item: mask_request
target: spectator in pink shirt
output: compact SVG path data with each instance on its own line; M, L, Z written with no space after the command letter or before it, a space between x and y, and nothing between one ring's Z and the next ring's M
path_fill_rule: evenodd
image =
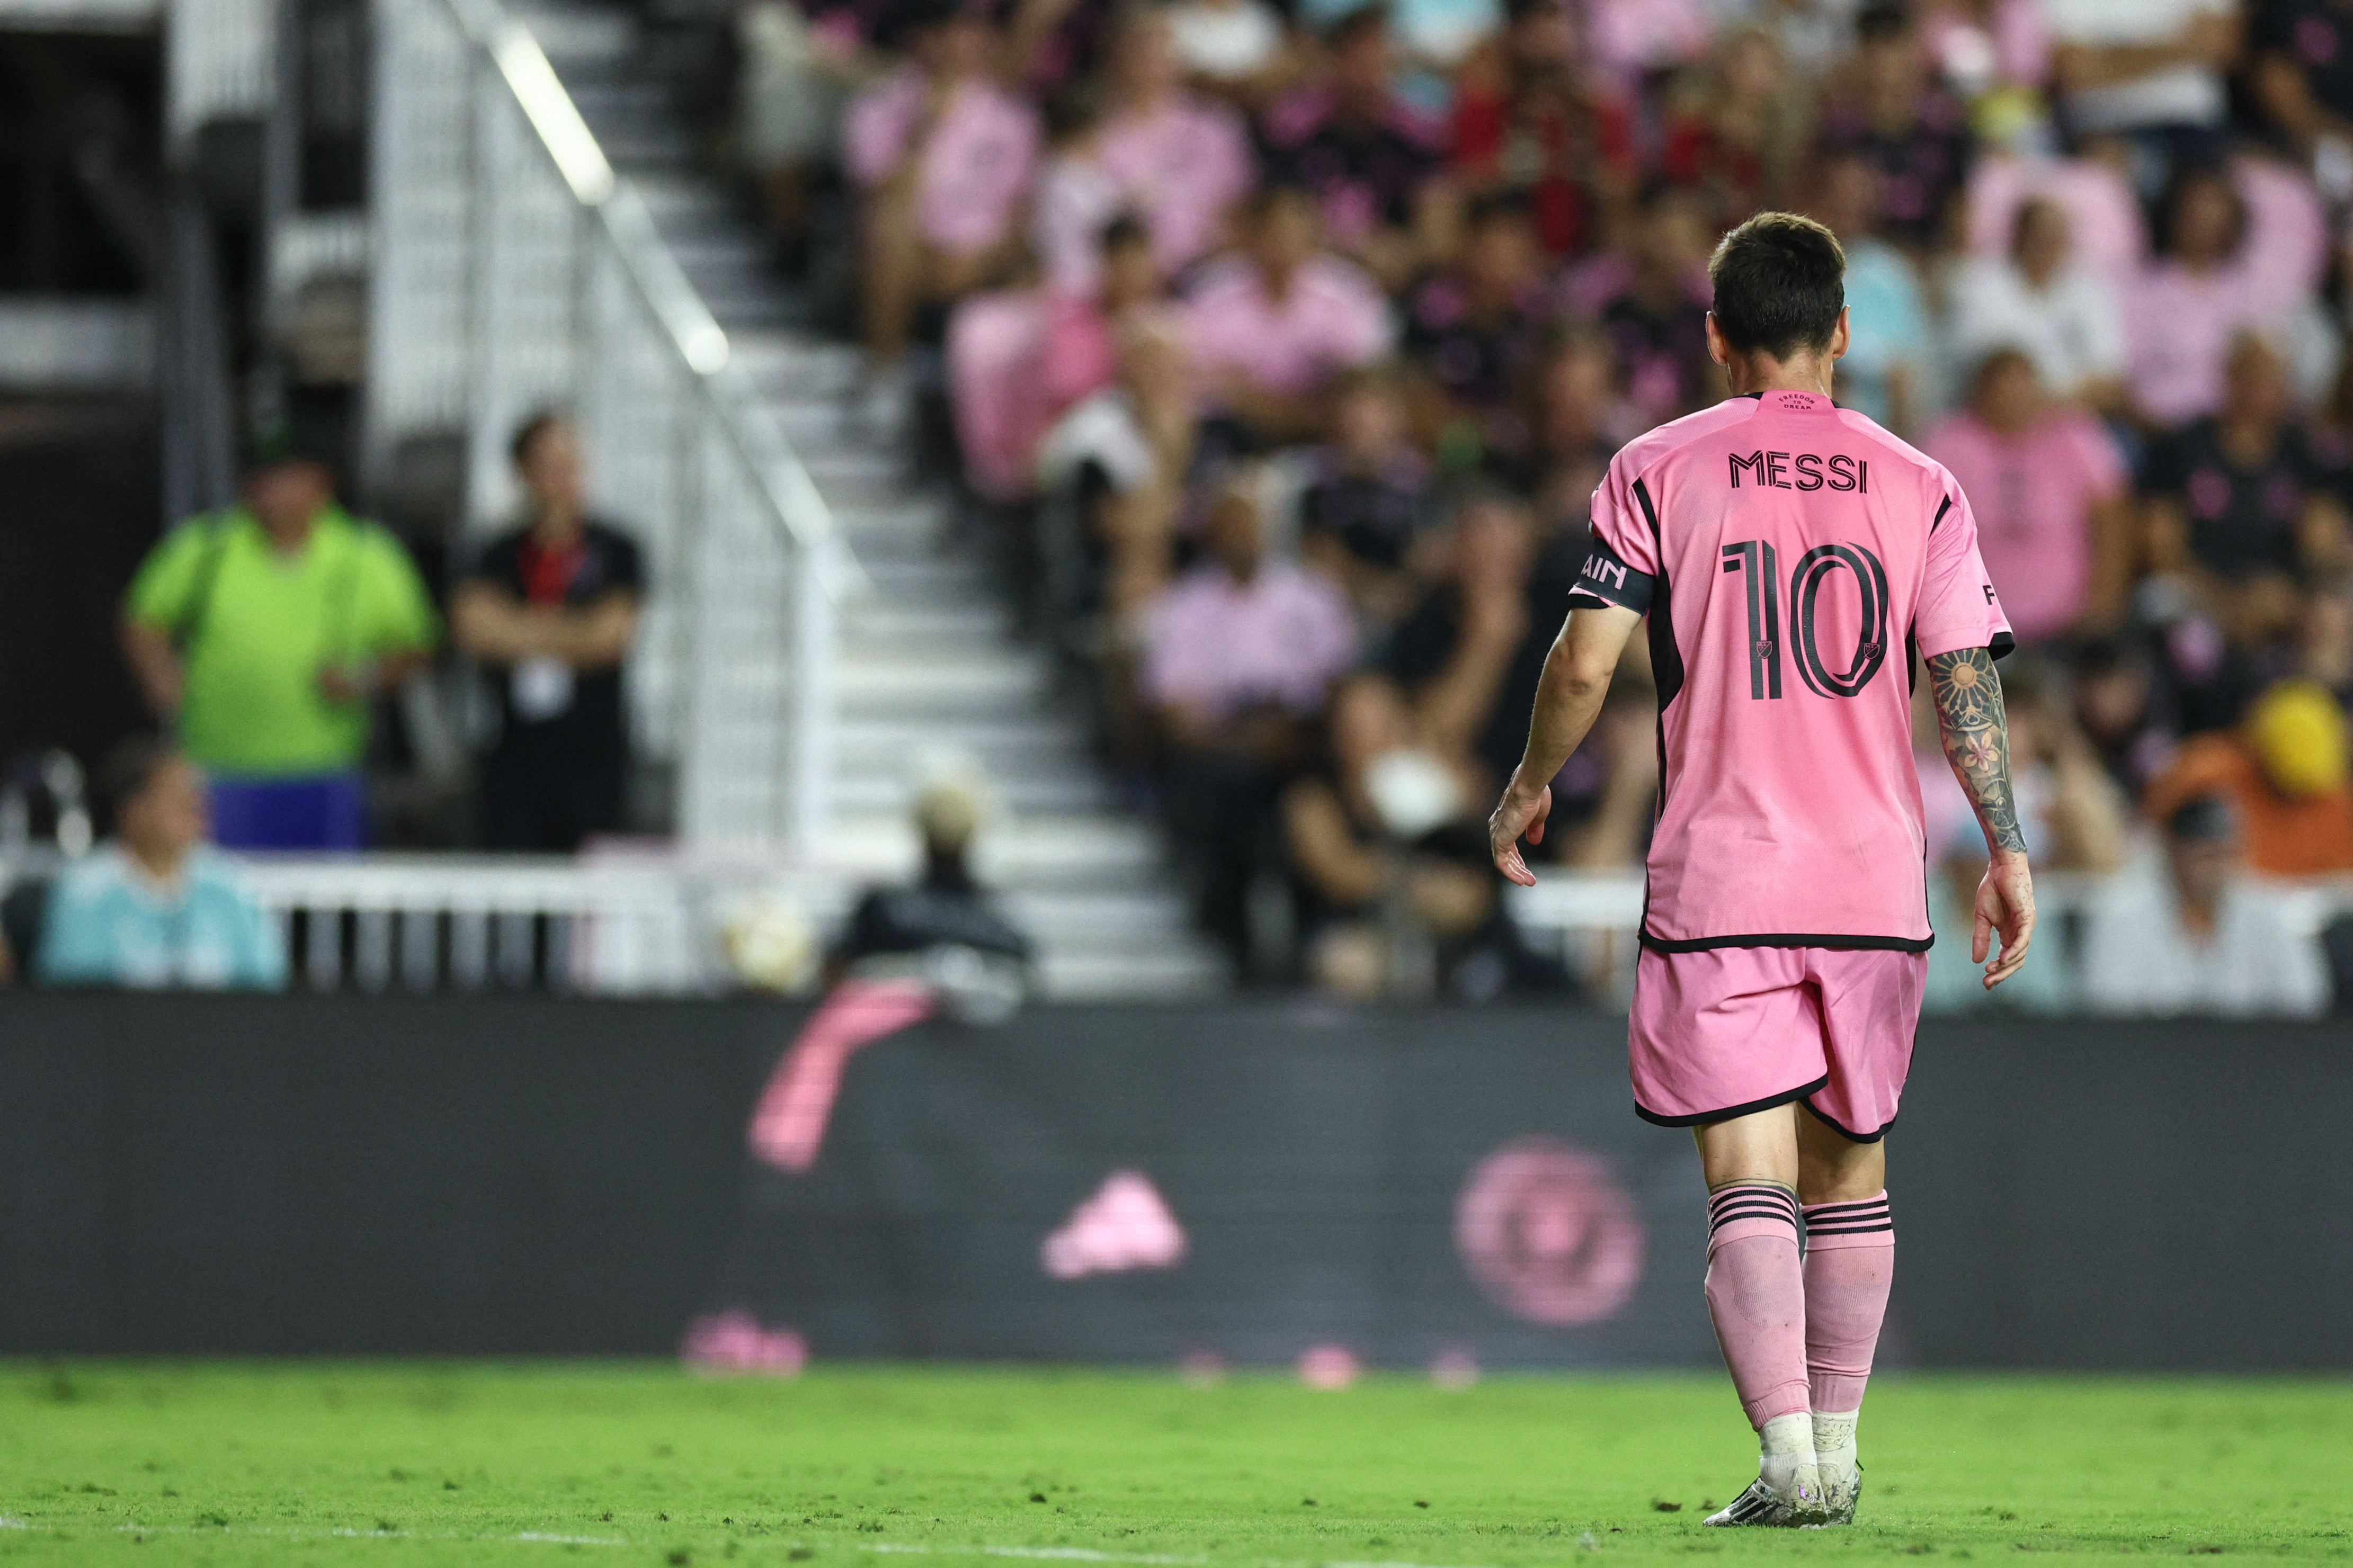
M1357 639L1347 603L1333 583L1267 551L1253 477L1229 483L1210 511L1205 541L1208 559L1168 592L1147 623L1142 685L1145 698L1159 717L1167 761L1166 800L1184 868L1194 877L1202 922L1230 944L1244 973L1263 943L1251 941L1249 890L1261 875L1279 872L1282 861L1276 805L1282 784L1305 756L1308 726L1324 710L1330 686L1353 662Z
M1021 251L1018 209L1029 192L1039 152L1039 132L1036 112L996 80L997 35L981 14L963 9L953 0L917 0L923 9L909 24L912 59L863 91L849 106L844 123L844 162L850 177L862 190L864 327L871 383L892 375L902 356L915 312L924 303L952 301L1003 275Z
M1125 205L1144 216L1159 266L1171 276L1221 244L1229 211L1249 193L1256 174L1247 128L1235 110L1187 90L1168 16L1160 9L1138 9L1126 17L1113 43L1107 102L1112 106L1102 131L1097 159L1124 194Z
M2224 363L2234 338L2249 330L2278 331L2308 305L2311 280L2302 251L2312 247L2293 200L2274 201L2257 171L2252 183L2216 167L2185 169L2169 186L2161 211L2158 256L2136 279L2126 298L2127 361L2131 393L2144 421L2164 430L2214 413L2222 400Z
M1246 248L1210 268L1185 309L1182 331L1209 405L1255 442L1278 445L1310 439L1323 427L1318 395L1335 374L1380 359L1391 344L1392 326L1387 302L1371 279L1353 265L1319 248L1317 211L1310 195L1297 185L1271 184L1261 189L1251 205Z
M2122 461L2104 426L2081 410L2050 402L2028 353L2013 345L1989 353L1976 373L1970 404L1928 434L1924 449L1953 473L1976 511L1980 550L2020 643L2031 644L2114 626L2123 615L2131 565L2129 482Z

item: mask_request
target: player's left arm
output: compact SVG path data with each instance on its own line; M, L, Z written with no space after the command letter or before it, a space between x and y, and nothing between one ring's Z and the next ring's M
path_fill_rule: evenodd
M1996 932L2001 938L1999 960L1986 970L1983 984L1989 990L2021 967L2031 945L2036 918L2026 843L2020 823L2010 773L2010 743L2002 689L1990 651L1984 647L1966 647L1931 657L1926 660L1944 751L1980 822L1989 846L1989 863L1974 904L1972 962L1984 963Z
M1616 605L1590 604L1573 608L1547 656L1539 684L1524 755L1490 820L1491 849L1496 867L1514 882L1531 887L1536 882L1522 854L1519 839L1540 843L1551 803L1550 784L1596 721L1626 645L1641 619L1641 612Z

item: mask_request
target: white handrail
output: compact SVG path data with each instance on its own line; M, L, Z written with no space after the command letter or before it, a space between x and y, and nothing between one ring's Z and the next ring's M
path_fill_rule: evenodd
M818 549L829 595L837 601L864 589L867 581L804 466L733 360L727 336L681 267L638 193L618 176L528 25L509 16L497 0L444 0L467 37L495 66L576 202L599 216L599 226L644 301L664 328L681 361L702 386L732 444L761 480L762 500L797 544Z
M641 529L654 567L646 639L630 679L648 744L679 763L681 837L699 847L788 848L803 861L822 856L830 823L837 629L841 605L868 581L776 416L657 221L647 193L619 174L530 26L496 0L376 0L379 38L370 447L379 469L406 437L462 429L469 521L485 526L506 510L505 432L534 407L567 401L578 410L612 504Z

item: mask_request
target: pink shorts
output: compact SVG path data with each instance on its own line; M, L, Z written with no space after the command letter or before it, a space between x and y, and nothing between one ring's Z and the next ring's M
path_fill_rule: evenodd
M1840 1133L1860 1142L1875 1141L1894 1121L1914 1047L1926 973L1926 953L1883 950L1731 947L1669 954L1645 948L1640 956L1630 1022L1630 1058L1637 1113L1655 1123L1676 1127L1709 1123L1799 1100Z

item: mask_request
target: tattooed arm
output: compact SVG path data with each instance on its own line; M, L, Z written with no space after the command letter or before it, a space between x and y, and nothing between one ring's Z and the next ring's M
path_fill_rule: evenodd
M1989 864L1975 900L1972 951L1974 962L1984 963L1997 933L2000 939L1998 960L1986 970L1984 984L1989 990L2015 973L2026 958L2036 921L2026 843L2020 825L2010 775L2008 729L2000 679L1986 648L1965 648L1930 658L1927 664L1944 750L1980 822L1989 850Z

